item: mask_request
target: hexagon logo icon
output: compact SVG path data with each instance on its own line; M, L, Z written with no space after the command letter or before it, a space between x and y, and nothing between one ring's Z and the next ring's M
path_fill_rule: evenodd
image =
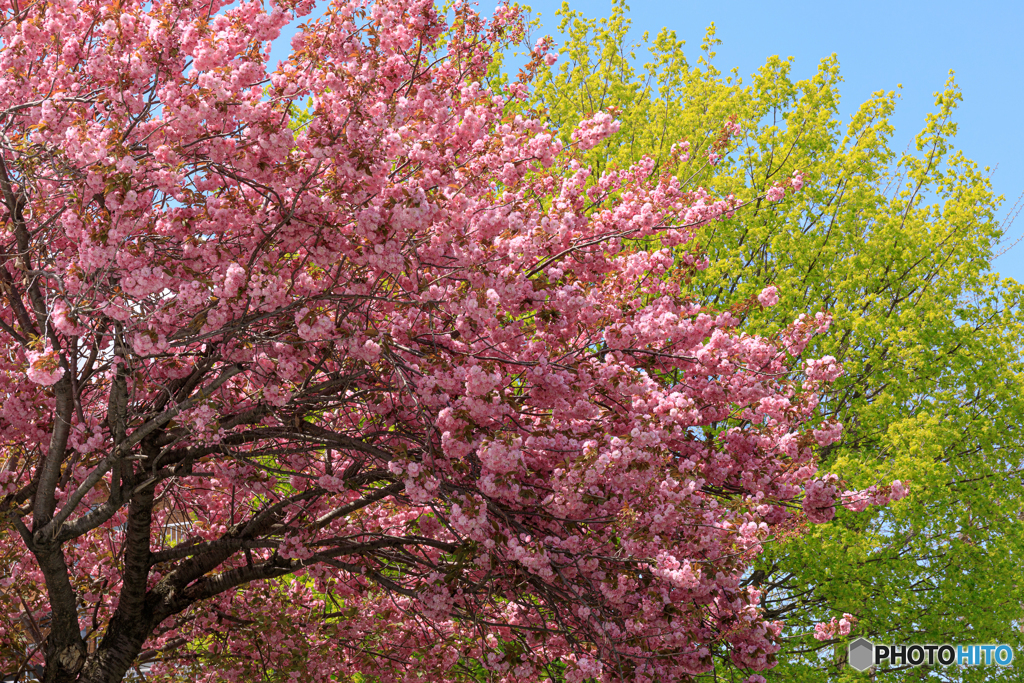
M859 638L848 645L848 662L850 666L859 671L865 671L871 667L874 663L874 644L863 638Z

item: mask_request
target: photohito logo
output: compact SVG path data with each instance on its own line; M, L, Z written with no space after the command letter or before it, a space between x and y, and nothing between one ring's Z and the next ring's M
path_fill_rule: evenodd
M963 645L941 644L877 645L862 637L848 644L848 661L851 667L859 671L864 671L885 661L891 666L902 666L939 665L945 667L953 665L962 666L993 665L1008 666L1012 663L1014 653L1011 647L1005 644Z

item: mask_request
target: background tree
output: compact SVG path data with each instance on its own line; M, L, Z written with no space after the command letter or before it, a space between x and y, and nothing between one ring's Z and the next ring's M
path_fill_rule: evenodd
M685 283L706 265L689 243L693 229L744 207L655 170L653 160L594 176L541 123L509 105L529 90L516 82L502 95L481 86L496 49L523 34L519 11L502 6L488 22L461 4L442 14L429 2L339 2L295 37L289 62L267 73L267 41L311 3L232 6L186 0L0 3L0 192L3 208L0 328L0 450L3 667L17 675L39 664L44 681L119 681L142 662L157 661L147 676L200 680L454 679L485 675L516 679L689 680L723 659L748 672L772 665L780 625L758 611L759 589L740 583L767 539L810 519L831 518L841 494L834 477L814 481L814 452L839 436L836 423L812 419L822 387L842 372L833 359L801 357L809 338L828 327L827 315L804 316L765 338L737 328L743 308L703 307ZM573 148L592 148L617 127L600 113L573 128ZM901 496L903 486L842 493L852 509ZM747 306L772 306L779 295L769 287Z
M778 286L778 307L744 309L747 328L770 334L797 314L825 310L833 315L832 333L811 343L815 353L836 356L847 371L822 397L822 418L844 423L843 438L821 451L824 469L844 473L861 486L896 477L914 480L910 501L866 515L843 514L797 538L769 545L746 581L763 589L768 614L787 619L781 665L767 675L786 681L820 681L852 674L832 653L847 641L836 627L845 612L855 616L854 634L884 641L1008 643L1020 649L1022 530L1022 334L1019 285L990 272L989 265L1003 231L994 219L998 202L983 171L954 148L954 109L961 96L951 78L910 149L899 155L889 148L895 93L878 92L843 126L838 118L840 70L835 56L824 59L811 79L793 80L790 62L773 57L747 81L715 69L713 26L695 63L688 60L673 33L666 30L636 46L627 41L629 22L626 5L619 1L608 19L589 20L563 5L558 65L539 65L534 101L564 141L578 122L598 110L618 110L622 128L586 156L586 164L597 171L626 166L649 154L660 170L709 188L713 195L764 196L753 209L701 228L695 236L712 264L687 282L687 291L722 308L741 304L769 285ZM766 199L797 172L801 173L805 188L775 204ZM945 673L955 680L995 680L999 674L987 668ZM739 126L735 147L723 150L720 130L728 120ZM672 158L669 148L679 140L689 141L688 160ZM919 671L876 673L880 680L918 679ZM636 55L637 47L650 50L643 66Z

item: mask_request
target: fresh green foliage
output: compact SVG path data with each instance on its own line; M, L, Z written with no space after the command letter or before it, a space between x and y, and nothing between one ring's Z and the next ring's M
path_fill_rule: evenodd
M991 258L1002 232L995 218L998 203L985 172L954 148L954 113L961 94L950 76L915 142L902 154L891 149L896 93L877 92L843 125L839 119L839 64L835 55L823 59L812 78L795 80L792 61L773 56L747 81L714 68L715 27L710 27L696 63L689 62L675 33L665 30L640 46L629 46L627 7L620 0L607 20L590 20L562 5L558 63L538 70L532 106L541 109L567 145L574 125L597 110L616 112L622 130L580 158L595 168L623 167L646 154L657 160L656 172L696 178L713 195L754 201L733 218L701 227L698 237L712 264L690 282L694 297L728 309L773 284L779 289L781 305L747 313L750 332L774 332L800 314L827 311L835 317L831 331L807 350L816 357L831 353L847 371L821 403L822 417L838 417L846 425L843 440L821 451L822 471L841 472L852 489L900 478L912 482L911 497L888 508L858 513L841 512L831 524L810 526L770 546L749 580L763 586L765 610L786 622L787 639L772 681L863 680L832 653L846 641L815 641L813 624L850 612L858 619L850 638L865 636L878 642L1009 643L1021 657L1024 587L1018 578L1024 550L1022 472L1024 468L1021 286L990 272ZM777 204L763 200L766 191L800 171L807 185ZM715 167L707 158L729 117L742 128ZM1015 673L978 667L947 670L948 680L995 680ZM925 671L877 672L877 680L920 680ZM670 145L685 140L691 145L689 162L671 162ZM650 55L641 67L635 48L646 47Z

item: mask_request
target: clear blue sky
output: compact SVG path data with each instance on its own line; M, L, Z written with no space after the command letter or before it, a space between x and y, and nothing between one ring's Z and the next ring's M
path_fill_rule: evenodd
M934 102L934 93L942 88L950 68L954 70L964 98L956 117L959 127L957 144L969 158L993 169L992 179L996 192L1006 197L1000 216L1004 220L1009 208L1024 191L1024 6L1021 0L954 2L947 0L859 0L855 2L831 2L820 0L719 0L712 2L633 0L629 8L637 38L646 30L653 34L666 25L687 42L687 54L696 56L706 27L714 21L721 44L715 62L724 73L737 66L743 76L751 74L771 55L795 57L794 76L811 77L820 59L836 52L844 76L842 113L848 117L874 90L903 88L894 120L896 131L892 146L898 152L913 140ZM995 270L1024 282L1024 240L995 261ZM560 0L525 0L541 17L545 32L555 35ZM571 0L570 6L593 18L610 14L611 0ZM275 43L275 59L286 57L292 31L288 31ZM1024 234L1024 216L1008 229L1007 244ZM487 14L493 9L493 0L482 0L479 7Z

